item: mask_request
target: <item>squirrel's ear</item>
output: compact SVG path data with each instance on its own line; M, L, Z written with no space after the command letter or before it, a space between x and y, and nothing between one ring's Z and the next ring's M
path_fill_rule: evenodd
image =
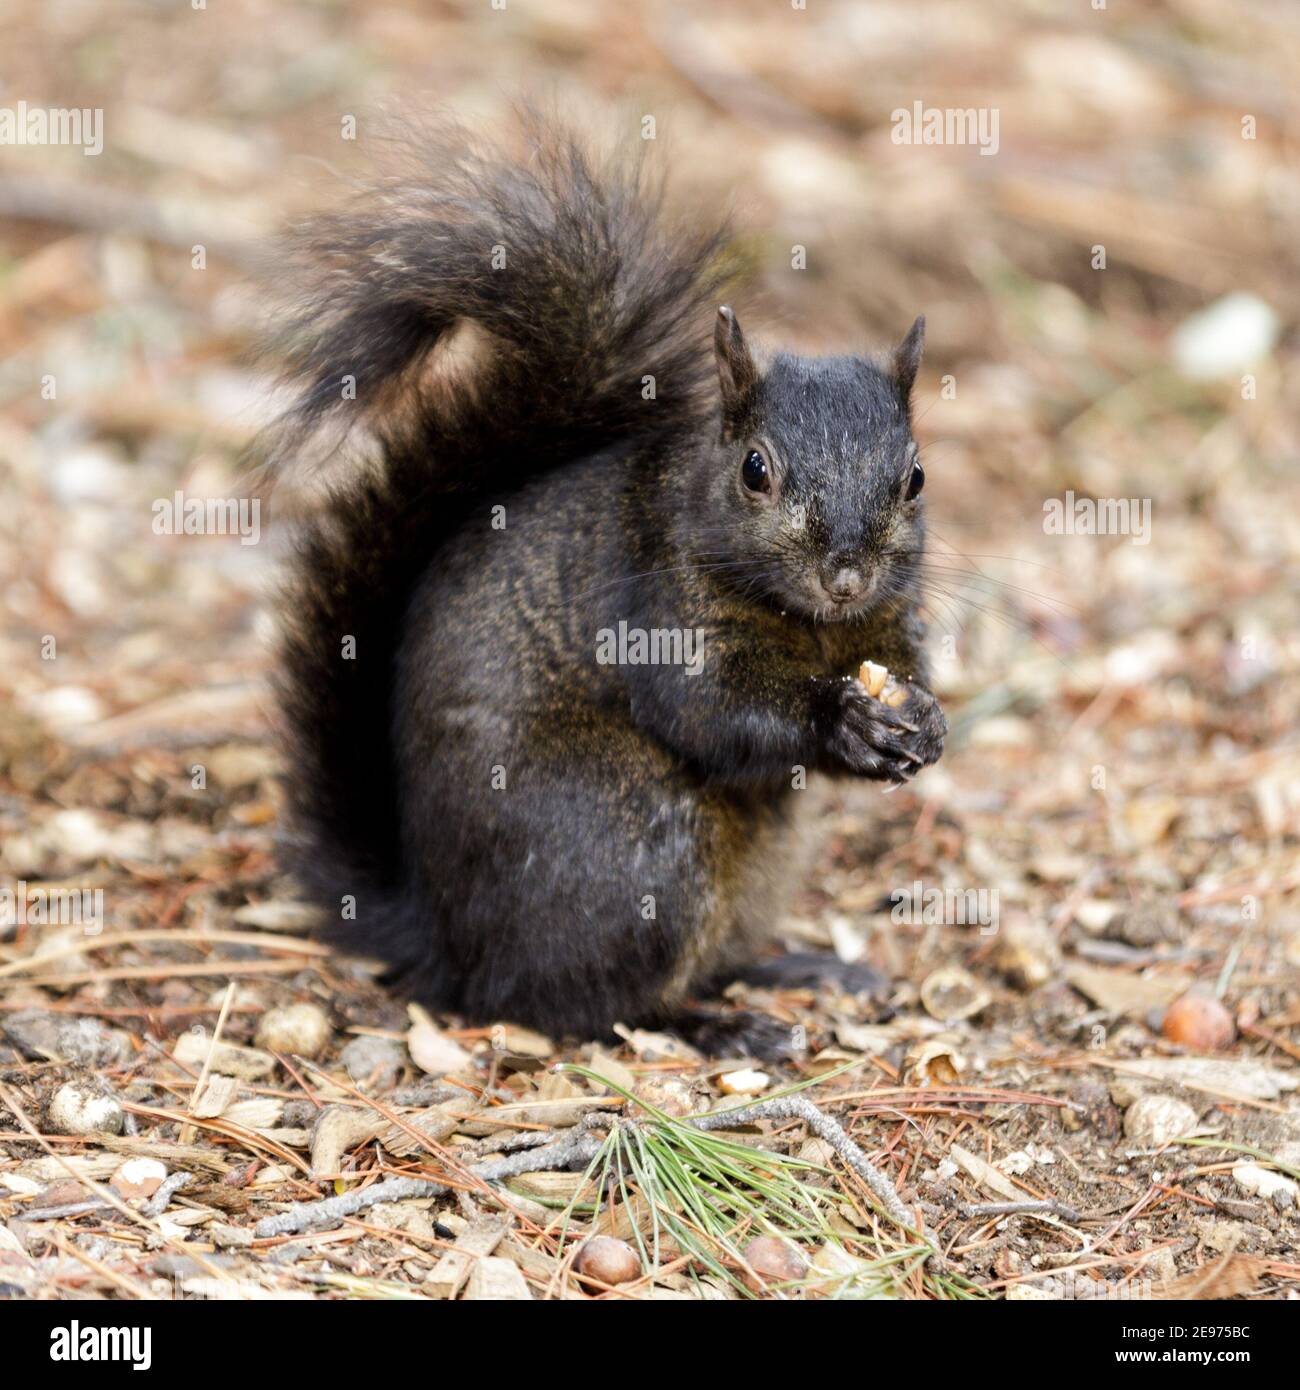
M922 358L924 346L925 319L923 315L917 317L906 336L895 350L893 361L893 372L899 395L905 408L909 405L912 389Z
M724 420L729 422L738 419L743 412L758 380L758 372L734 312L727 306L721 306L718 311L715 327L714 342L721 389Z

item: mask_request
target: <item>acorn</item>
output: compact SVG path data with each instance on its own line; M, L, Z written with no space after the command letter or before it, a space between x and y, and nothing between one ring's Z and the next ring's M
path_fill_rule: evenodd
M1172 1003L1166 1011L1162 1026L1163 1035L1168 1040L1197 1051L1217 1051L1225 1049L1234 1042L1236 1034L1234 1022L1228 1010L1214 997L1198 993L1187 993Z
M629 1282L641 1276L643 1271L639 1257L629 1244L613 1237L597 1236L586 1240L578 1251L574 1261L574 1269L587 1287L598 1292L598 1285L612 1286Z

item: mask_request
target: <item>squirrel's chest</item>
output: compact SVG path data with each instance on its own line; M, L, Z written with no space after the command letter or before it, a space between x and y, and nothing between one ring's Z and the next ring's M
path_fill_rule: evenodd
M814 634L823 660L833 675L854 674L864 660L873 659L870 631L855 624L829 624L818 628Z

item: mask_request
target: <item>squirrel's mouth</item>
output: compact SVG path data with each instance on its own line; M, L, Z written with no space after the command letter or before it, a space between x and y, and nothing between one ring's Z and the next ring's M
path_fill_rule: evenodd
M858 617L871 606L878 586L878 567L859 564L837 566L820 572L811 578L809 587L817 618L822 621L835 621Z

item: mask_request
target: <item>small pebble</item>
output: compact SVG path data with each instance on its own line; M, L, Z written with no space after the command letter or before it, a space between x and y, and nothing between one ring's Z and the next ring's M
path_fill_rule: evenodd
M313 1058L318 1057L328 1045L332 1035L332 1029L328 1016L321 1007L313 1003L296 1003L271 1009L262 1019L256 1034L256 1044L267 1051Z
M120 1134L123 1128L124 1112L119 1100L101 1084L91 1078L66 1082L54 1094L47 1109L47 1122L52 1132L65 1135L83 1135L97 1133Z
M124 1031L107 1027L96 1018L59 1016L40 1009L28 1009L14 1012L5 1021L4 1032L30 1056L53 1057L74 1065L89 1068L105 1068L115 1066L126 1060L131 1052L130 1039Z
M390 1039L363 1035L352 1038L342 1049L340 1059L353 1083L359 1085L369 1084L381 1091L387 1091L394 1085L406 1060L406 1052L401 1044Z
M1124 1117L1124 1135L1132 1142L1143 1147L1159 1147L1178 1137L1190 1134L1197 1124L1197 1113L1189 1104L1175 1097L1159 1094L1149 1094L1139 1098L1128 1107Z
M147 1157L129 1159L117 1169L110 1180L111 1187L124 1199L151 1197L160 1188L167 1176L166 1166L159 1160Z

